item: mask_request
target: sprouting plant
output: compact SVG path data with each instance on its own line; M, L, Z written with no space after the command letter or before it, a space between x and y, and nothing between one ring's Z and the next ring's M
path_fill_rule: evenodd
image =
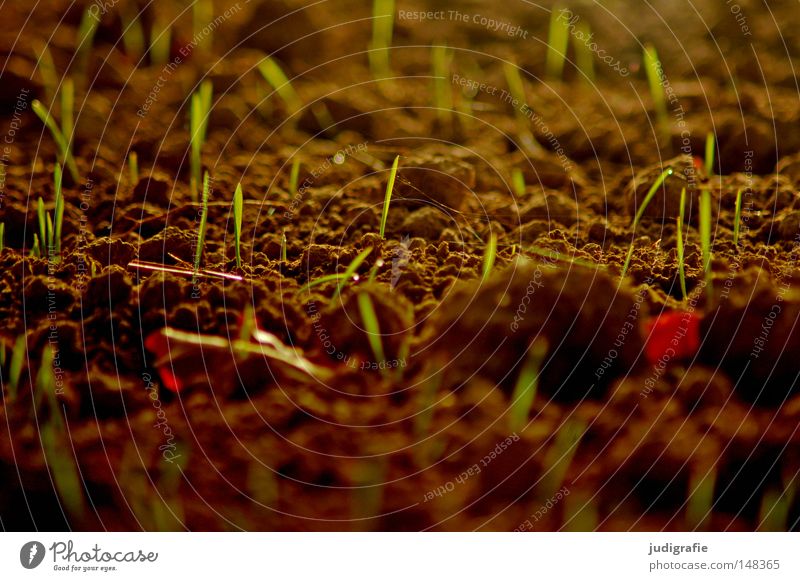
M509 427L511 431L517 431L523 429L527 421L537 393L539 377L548 349L548 341L543 337L536 337L530 346L515 385L512 395L509 419Z
M414 415L413 428L414 437L418 439L422 439L429 433L434 411L436 395L441 385L442 375L439 371L433 371L429 377L420 385L418 412ZM418 464L422 465L427 461L430 441L424 442L420 442L415 450L415 457Z
M742 208L742 196L743 192L740 188L737 193L735 208L735 213L734 234L733 241L734 245L738 245L739 236L740 234L741 214Z
M298 292L304 292L319 285L330 282L338 281L337 289L334 294L334 298L338 296L343 288L347 283L355 274L358 268L364 261L374 248L368 247L356 256L344 272L323 276L309 282L300 288Z
M214 19L214 11L213 0L195 0L192 5L192 21L194 38L198 40L197 47L202 48L213 42L213 35L209 34L204 34L204 30Z
M272 88L279 95L286 105L290 114L294 114L302 109L303 105L302 101L284 72L275 59L267 56L259 63L258 67L259 71L263 77Z
M39 240L41 244L46 244L48 240L47 237L47 227L46 212L45 212L43 199L40 196L37 201L37 215L39 231Z
M362 321L364 325L364 329L367 334L367 338L374 356L376 362L386 362L385 353L381 339L379 323L371 298L368 293L360 292L357 298ZM382 371L385 376L386 371L385 367Z
M490 233L489 241L486 246L483 259L482 276L483 280L486 280L489 276L494 266L497 252L497 236L495 232Z
M381 218L380 229L380 236L383 240L385 236L385 228L388 216L390 203L393 192L400 156L398 155L394 159L387 184Z
M74 137L74 84L71 78L65 78L62 83L60 95L61 97L61 131L67 143L67 148L71 153Z
M41 258L42 254L41 249L41 245L39 241L39 237L36 233L33 236L33 244L31 250L30 255L37 258Z
M790 529L790 513L796 496L797 488L796 483L797 475L795 475L787 485L781 486L776 486L767 490L763 495L761 500L758 519L757 531L780 532L784 532Z
M37 51L39 70L42 80L42 84L45 91L46 99L47 103L52 104L55 99L58 83L58 77L51 51L47 45L43 43Z
M235 189L233 202L234 220L235 251L237 268L241 268L241 237L243 213L243 191L240 182Z
M208 204L210 193L210 181L208 173L206 171L203 180L202 203L201 218L198 233L197 246L195 251L193 283L196 282L198 273L200 269L200 265L207 227L208 211Z
M673 171L671 167L664 170L655 181L645 196L635 216L632 226L632 233L634 237L639 223L647 207L657 191L661 186L669 175L672 175ZM634 240L632 239L622 270L622 278L626 274L633 254L634 246Z
M136 62L140 60L144 54L146 49L146 45L145 36L141 21L140 16L137 12L138 7L130 3L123 2L119 11L122 29L122 41L126 55Z
M1 254L4 249L4 242L5 224L4 222L0 222L0 252Z
M150 30L149 47L150 60L153 65L160 66L166 65L170 57L172 41L172 30L169 19L162 16L158 16L158 12Z
M281 237L281 261L285 263L287 262L287 239L285 229L283 229Z
M190 137L191 153L190 164L191 182L190 187L193 201L197 202L201 171L201 158L202 148L205 141L212 99L213 87L210 80L204 80L198 90L192 94L190 108Z
M64 209L64 198L62 189L63 175L60 165L56 163L54 171L55 197L55 201L54 214L55 218L53 238L49 245L53 246L56 256L60 257L61 253L61 242L63 225Z
M540 148L529 128L530 120L528 115L532 114L532 110L528 107L526 94L524 84L519 69L515 63L507 61L503 63L503 68L506 81L512 101L519 126L519 133L521 141L529 151L534 152L539 150Z
M45 108L40 101L36 99L32 101L31 107L34 112L49 130L56 144L58 151L59 162L68 169L74 182L80 181L77 166L72 154L68 140L53 118Z
M569 38L566 23L561 20L560 16L561 10L560 6L555 6L551 11L549 27L547 56L546 57L546 68L547 76L554 80L561 80L563 76L564 65L567 51Z
M703 269L705 274L706 288L709 298L711 295L712 286L711 269L711 222L712 218L711 211L711 199L709 190L703 189L700 193L700 206L699 211L700 229Z
M131 151L128 156L129 177L132 184L138 183L139 177L138 155L135 151Z
M593 53L587 44L583 41L579 40L579 38L587 39L592 37L591 28L587 22L581 21L576 28L577 33L573 38L573 44L575 51L578 70L582 73L585 80L592 84L596 81L595 73Z
M546 454L544 460L545 474L539 488L541 498L552 498L561 487L586 429L585 421L573 418L565 421L557 432L554 442Z
M374 78L385 78L391 75L389 52L392 42L394 24L395 0L373 0L372 27L372 40L368 51L370 67Z
M16 399L23 367L25 361L26 349L26 336L23 334L17 337L12 350L11 359L9 367L8 387L10 400L13 401Z
M300 159L294 159L290 170L289 189L289 193L293 196L297 194L298 190L299 177L300 167Z
M680 211L676 226L677 244L677 252L679 271L679 277L683 300L687 298L687 292L685 276L684 248L683 227L685 216L685 210L686 188L682 188L680 203Z
M705 159L704 168L707 176L713 176L713 171L715 159L716 141L713 133L709 132L706 137L705 146Z
M655 47L649 44L644 47L643 60L646 73L659 127L662 134L662 139L668 139L670 130L669 126L667 105L665 92L662 85L663 70L655 48Z
M452 119L453 100L452 87L449 76L449 73L452 60L452 55L445 44L433 46L431 55L432 63L432 70L434 89L434 105L436 109L437 116L441 122L445 124L449 123Z
M353 485L350 501L350 514L354 522L353 527L364 532L374 527L370 524L379 516L384 495L387 467L386 455L360 459L355 461L351 469L351 477Z
M707 528L710 523L713 505L714 491L717 473L716 467L712 466L710 469L700 468L694 470L689 483L689 491L685 515L686 525L687 530L694 530Z
M513 168L511 177L512 185L514 192L517 196L524 196L526 190L526 186L524 174L519 168Z
M83 15L78 29L77 44L75 51L76 75L80 82L80 86L85 87L87 79L89 59L92 52L92 48L95 34L100 22L99 18L92 13L92 6L89 6Z

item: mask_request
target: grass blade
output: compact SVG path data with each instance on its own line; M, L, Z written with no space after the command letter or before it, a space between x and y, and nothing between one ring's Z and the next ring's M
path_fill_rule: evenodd
M483 259L482 277L484 281L488 278L495 264L497 249L497 235L493 231L490 235L489 241L486 247Z
M9 369L9 379L8 381L9 395L11 401L16 400L18 390L26 353L26 336L23 334L18 336L13 347Z
M236 188L234 196L233 205L234 214L235 246L236 262L237 268L241 268L241 235L243 215L243 193L241 183L239 183Z
M739 238L740 232L741 216L742 204L742 196L743 192L741 188L737 192L735 211L734 236L733 241L734 245L738 245Z
M71 153L74 139L74 82L69 78L64 78L61 88L61 125L62 133L66 142L67 151Z
M526 190L526 186L525 179L523 172L518 168L513 168L511 177L512 185L515 194L520 197L524 196Z
M655 48L652 44L647 44L644 49L643 57L644 65L655 110L659 129L662 134L662 139L669 140L670 132L666 99L665 92L662 86L663 69Z
M631 242L621 274L623 278L626 274L633 254L636 229L647 207L657 191L659 187L663 184L667 177L673 173L672 168L666 168L655 181L647 193L635 216L632 228L632 235L634 238Z
M285 263L287 262L287 239L286 234L284 229L282 233L281 240L281 261Z
M39 71L42 78L42 84L45 91L46 99L47 103L52 105L55 99L58 82L58 77L54 61L51 52L47 44L43 44L37 51L37 55L39 60Z
M60 257L61 253L61 241L63 224L64 210L64 200L62 188L63 173L60 165L56 163L54 172L55 192L55 207L54 211L55 217L54 242L55 250L56 255Z
M391 169L389 178L386 189L384 202L382 212L380 227L380 237L385 239L385 228L388 216L389 208L399 163L399 155L396 156Z
M705 189L701 190L699 218L700 218L700 229L703 269L705 274L706 286L706 291L710 299L712 287L711 270L711 218L711 199L709 190Z
M69 148L68 143L55 121L39 100L34 99L31 104L32 110L39 118L49 130L55 142L58 149L61 163L67 167L73 180L77 183L79 180L79 176L77 166Z
M576 56L576 62L579 70L583 75L584 79L593 85L596 79L594 65L594 54L584 41L579 40L579 38L587 39L592 38L591 28L587 22L583 21L576 26L576 34L573 38L573 44Z
M511 406L509 418L509 429L514 432L524 429L536 396L541 368L547 354L548 342L544 337L537 337L530 346L524 363L517 379L512 395Z
M198 233L197 246L195 253L193 282L196 282L197 276L200 269L200 265L207 227L208 207L210 184L208 172L205 172L203 183L201 220Z
M548 77L554 80L562 80L565 60L568 47L569 36L565 23L561 20L559 15L562 10L560 6L555 6L551 11L549 27L547 55L546 56L546 72Z
M125 53L132 61L137 62L141 59L144 54L146 45L144 30L141 23L140 16L137 12L138 6L133 5L126 3L122 3L119 12L122 29L122 41Z
M152 24L150 32L150 47L149 51L151 63L157 66L163 66L167 64L171 53L172 37L172 30L168 18L159 18Z
M43 243L47 243L46 228L46 215L44 207L44 203L41 197L37 200L37 213L39 232L39 240Z
M290 171L289 188L289 193L293 196L297 194L298 190L300 163L300 159L295 159L292 164Z
M686 521L685 525L687 530L704 530L710 525L713 506L714 492L716 480L716 468L712 467L707 473L705 468L694 470L698 473L692 475L689 485L689 496L687 500L687 504L685 516Z
M361 316L370 346L375 357L375 363L385 362L386 358L382 343L378 319L370 296L363 292L358 294L358 303ZM386 375L386 368L382 369L383 375Z
M437 45L432 47L432 71L434 87L434 106L440 122L444 124L449 124L452 120L453 101L452 86L449 76L449 72L452 60L452 56L446 45L447 44Z
M586 428L585 424L582 420L570 419L563 424L556 435L555 441L547 453L544 462L546 473L540 485L541 498L547 499L552 498L561 487L577 450Z
M79 26L77 38L77 44L75 52L75 61L77 68L77 75L82 87L86 87L89 60L92 50L95 34L100 22L99 17L95 17L91 10L92 6L89 6L83 15Z
M128 158L129 175L131 183L135 185L138 183L139 179L138 154L134 151L130 151Z
M685 252L683 234L683 228L685 212L685 208L686 188L682 188L680 203L680 214L677 223L677 251L679 267L679 277L683 300L685 300L687 296L687 292L685 276L685 269L684 254Z
M272 88L279 95L286 105L291 116L302 109L303 103L286 75L275 59L267 56L259 63L258 67L259 71L263 77Z
M709 132L706 137L705 148L705 161L704 168L707 176L712 176L715 160L716 141L713 133Z
M392 42L394 24L395 0L373 0L373 6L372 21L373 25L372 32L372 40L368 52L370 67L374 78L385 78L391 76L391 70L389 52Z
M4 249L4 242L5 224L4 222L0 222L0 252L1 254Z

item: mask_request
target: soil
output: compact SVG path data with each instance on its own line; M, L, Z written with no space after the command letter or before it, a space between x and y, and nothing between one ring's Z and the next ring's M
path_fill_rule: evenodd
M595 56L593 82L576 69L574 31L562 81L545 77L549 4L398 2L398 11L444 10L442 20L396 16L389 78L378 80L370 69L371 3L343 0L306 5L293 1L214 2L218 23L198 47L189 12L137 3L146 35L165 17L174 18L170 68L131 53L121 41L120 4L62 2L2 7L0 106L4 173L0 197L4 247L0 254L2 421L8 436L0 439L0 522L5 530L797 530L800 433L798 243L800 239L800 103L795 72L800 14L790 3L723 2L574 2L572 18L591 25L597 47L627 68L625 76ZM65 208L61 256L32 256L39 197L53 214L56 143L30 108L33 98L50 105L53 92L36 59L47 42L59 79L76 79L74 151L80 179L64 178ZM215 89L201 161L213 180L200 276L192 276L202 209L190 192L188 98L205 78ZM452 53L450 72L484 87L474 90L447 78L455 110L436 109L430 46L446 42ZM659 124L641 60L645 43L654 44L663 64L669 136ZM294 114L260 76L256 67L266 53L278 59L306 107ZM686 344L677 325L674 356L649 357L660 318L672 313L689 321L698 335ZM529 376L532 345L545 345L531 411L520 425L513 420L519 380ZM84 80L74 53L77 30L87 5L102 13ZM505 98L504 61L519 65L532 113L529 118ZM711 192L713 246L708 279L704 273L698 208L702 189ZM243 189L242 267L236 267L232 199L238 183ZM685 187L685 298L680 285L677 228ZM401 156L383 239L379 233L389 167ZM673 169L633 231L632 221L651 185L667 166ZM351 278L308 285L326 275L341 274L366 249L372 249ZM25 351L17 389L13 389L13 352L21 337ZM710 173L703 168L706 136L711 131L718 145ZM379 351L362 309L367 296L377 316ZM491 237L498 241L494 265L483 273ZM734 243L737 195L743 192L738 243ZM301 161L297 191L289 186L293 161ZM481 17L519 27L519 33L481 23ZM139 173L129 175L128 153L138 155ZM320 127L320 103L334 124ZM524 191L513 186L515 169L524 176Z

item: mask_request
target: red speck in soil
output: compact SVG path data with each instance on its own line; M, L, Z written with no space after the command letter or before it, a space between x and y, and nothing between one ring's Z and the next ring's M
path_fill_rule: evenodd
M700 345L700 317L692 313L679 311L672 311L660 315L647 322L647 337L645 349L646 358L652 365L663 359L669 360L689 358L695 355Z

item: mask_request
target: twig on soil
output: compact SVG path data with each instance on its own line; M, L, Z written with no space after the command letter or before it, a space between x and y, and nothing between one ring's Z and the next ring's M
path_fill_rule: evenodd
M671 166L663 171L650 188L636 214L632 226L632 240L623 267L621 276L624 278L626 274L633 254L636 230L641 219L647 207L657 191L661 186L669 175L672 175L673 171Z
M389 208L393 191L398 168L399 159L400 155L397 155L392 166L387 184L380 225L380 237L385 239L385 228L388 216Z
M194 277L202 277L217 278L229 280L240 281L245 280L242 276L224 272L201 269L197 270L175 266L170 266L163 264L155 263L144 261L135 260L128 263L128 268L140 269L161 272L165 272Z

